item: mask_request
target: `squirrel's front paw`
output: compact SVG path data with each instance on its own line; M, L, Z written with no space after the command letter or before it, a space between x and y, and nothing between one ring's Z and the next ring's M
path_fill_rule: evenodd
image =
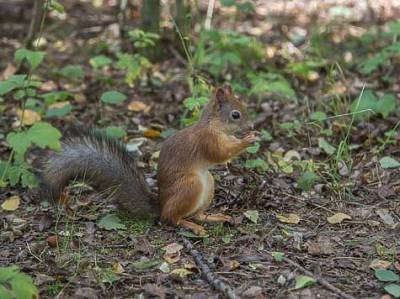
M243 141L249 144L251 144L257 141L258 137L257 139L256 132L250 132L250 133L246 135L243 139Z

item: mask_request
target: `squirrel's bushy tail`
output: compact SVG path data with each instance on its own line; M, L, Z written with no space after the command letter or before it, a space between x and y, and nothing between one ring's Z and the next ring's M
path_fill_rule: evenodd
M45 161L42 173L42 195L53 200L58 200L63 190L68 184L70 180L77 179L84 181L91 186L97 191L112 197L116 202L121 210L137 215L145 215L149 216L156 215L158 211L158 206L157 201L153 198L143 175L137 168L135 160L122 143L95 130L83 130L79 127L68 131L62 142L62 148L60 152L54 153Z

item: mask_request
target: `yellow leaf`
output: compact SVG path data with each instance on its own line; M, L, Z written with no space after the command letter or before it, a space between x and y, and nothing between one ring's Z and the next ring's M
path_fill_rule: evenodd
M119 262L116 262L112 264L112 272L119 274L123 273L124 272L125 272L124 268L122 266Z
M144 134L144 137L151 138L156 138L160 136L160 132L156 130L152 129L150 129L146 130L143 134Z
M1 206L3 210L9 211L13 211L17 209L19 207L20 201L20 197L15 195L5 200Z
M331 224L337 224L342 222L342 221L347 219L350 220L352 219L351 216L348 215L343 213L337 213L327 218L327 221Z
M192 274L192 272L186 269L182 268L180 268L172 270L170 274L172 274L177 275L182 278L186 278L188 275Z
M41 120L41 116L35 111L26 109L24 112L22 110L18 109L17 112L17 114L20 120L22 120L22 124L27 125L31 125Z
M150 106L149 106L144 103L140 101L133 101L129 104L128 105L128 110L136 112L145 111L143 112L148 112L150 110Z
M300 221L300 217L298 215L291 213L286 216L277 214L276 216L280 222L284 223L293 224L298 224Z

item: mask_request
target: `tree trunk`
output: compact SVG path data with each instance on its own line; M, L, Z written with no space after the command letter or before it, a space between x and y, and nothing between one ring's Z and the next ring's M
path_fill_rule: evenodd
M148 31L152 32L159 33L160 29L160 13L161 11L160 0L144 0L142 4L141 13L141 18L142 28L144 31Z

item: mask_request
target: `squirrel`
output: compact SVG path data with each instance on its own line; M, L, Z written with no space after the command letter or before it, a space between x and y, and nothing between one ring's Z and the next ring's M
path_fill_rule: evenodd
M53 200L60 200L63 196L63 190L71 179L81 179L99 192L108 194L116 201L118 208L132 215L145 215L159 218L164 222L189 229L200 236L206 234L205 228L191 220L217 222L231 221L232 217L222 214L205 214L205 210L212 204L214 195L214 180L209 170L213 165L226 163L256 141L255 132L249 132L241 140L232 135L239 130L250 130L245 103L234 95L229 84L216 88L208 104L204 108L199 121L193 125L178 132L163 142L160 151L157 174L159 192L158 197L151 192L142 173L138 170L134 158L122 143L93 129L85 130L80 129L70 130L63 139L61 151L53 153L47 158L42 171L42 195Z

